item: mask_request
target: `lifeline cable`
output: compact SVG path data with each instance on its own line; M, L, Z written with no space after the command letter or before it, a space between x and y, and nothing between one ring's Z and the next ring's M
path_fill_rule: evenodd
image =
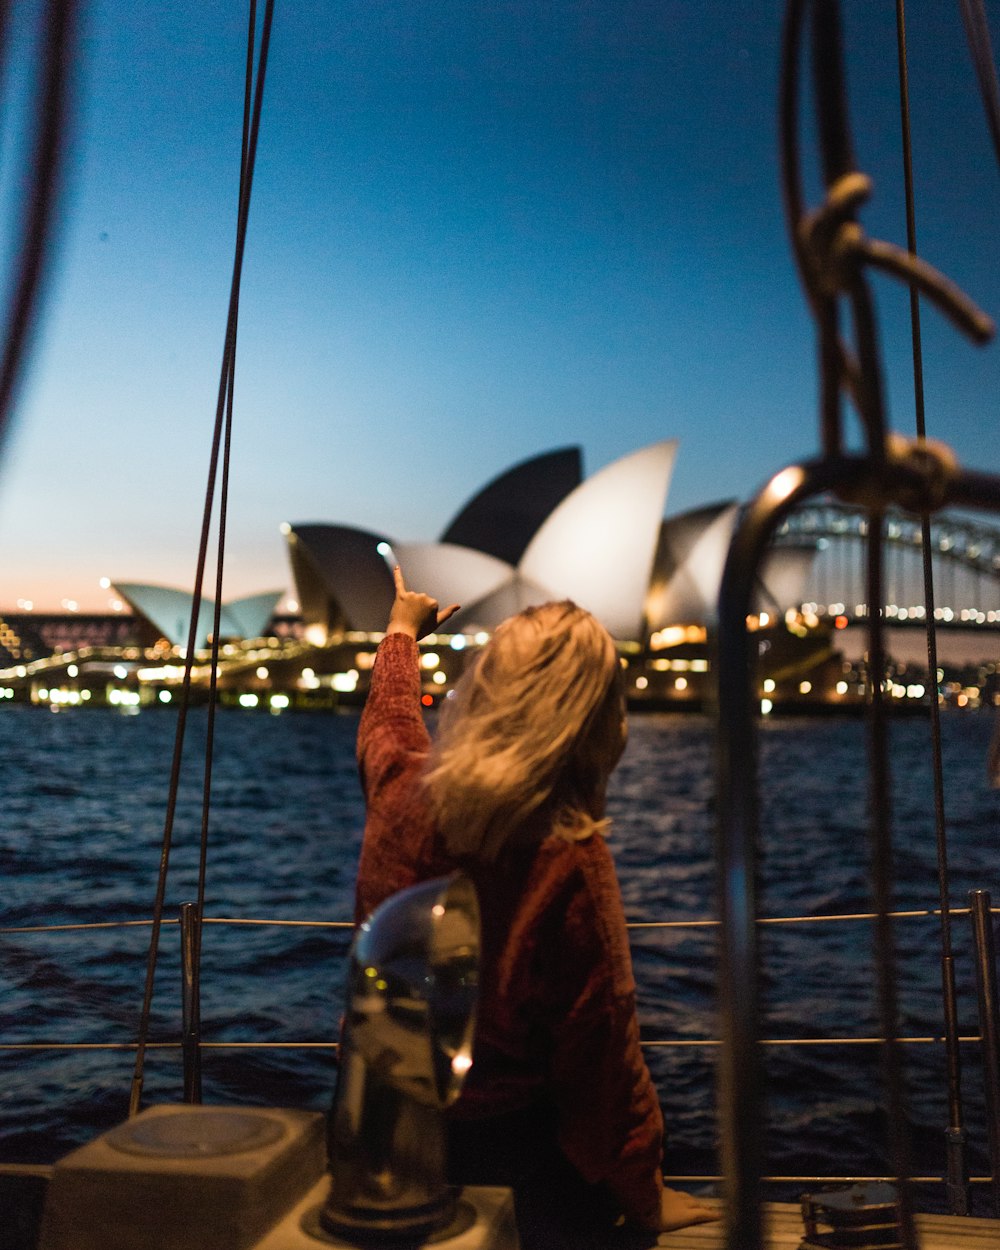
M230 292L224 352L218 395L202 526L185 662L181 705L179 709L157 885L135 1064L129 1102L129 1116L137 1114L141 1099L145 1051L148 1040L153 988L174 819L179 788L181 761L201 600L225 406L235 348L237 308L265 78L274 0L267 0L263 22L249 139L243 168L244 176L239 203L235 254ZM252 25L248 39L254 39L255 31Z

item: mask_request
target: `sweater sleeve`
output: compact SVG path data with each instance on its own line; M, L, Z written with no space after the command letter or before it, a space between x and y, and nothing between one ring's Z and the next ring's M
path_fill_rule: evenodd
M359 724L357 750L361 778L367 800L378 796L381 784L408 761L410 755L415 752L425 756L431 743L420 709L419 651L416 642L405 633L393 633L385 636L378 647L368 695Z
M357 750L360 776L366 802L366 822L356 888L355 919L358 923L388 896L433 874L431 867L432 826L420 782L430 743L420 706L419 650L415 641L403 633L388 634L379 645L366 704L359 724Z
M557 1105L560 1145L575 1167L591 1183L603 1182L614 1193L626 1215L644 1225L654 1225L659 1216L662 1191L663 1116L641 1049L627 931L614 867L604 839L596 836L585 847L583 877L567 904L563 924L562 983L569 992L554 1026L551 1079Z

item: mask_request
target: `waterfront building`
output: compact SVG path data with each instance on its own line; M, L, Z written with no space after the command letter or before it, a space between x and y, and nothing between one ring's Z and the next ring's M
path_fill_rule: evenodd
M600 618L619 643L630 702L644 706L701 708L710 692L710 637L723 566L742 505L730 499L663 519L678 443L667 439L624 456L585 478L579 447L556 448L506 469L464 503L435 542L421 543L341 523L315 522L282 525L300 615L276 617L278 590L227 602L220 608L218 689L222 700L249 707L330 706L363 700L374 654L393 599L392 565L400 564L409 585L461 606L443 634L423 641L424 702L431 706L446 694L477 647L512 613L549 599L572 598ZM867 607L855 601L866 521L858 510L826 502L789 518L762 567L751 626L757 641L762 710L860 705L866 688L861 638ZM115 591L132 610L106 615L19 613L0 617L0 697L47 703L116 703L126 706L171 702L181 681L193 603L189 591L149 584L116 582ZM936 608L943 638L951 625L988 631L1000 628L1000 534L941 518L933 539L954 606ZM975 656L972 667L950 666L933 680L902 647L887 675L900 706L925 703L934 687L958 707L992 703L997 693L996 666ZM885 607L894 629L921 624L912 571L920 554L913 525L890 518L888 525L890 603ZM199 608L192 676L197 699L206 694L215 606L206 599Z

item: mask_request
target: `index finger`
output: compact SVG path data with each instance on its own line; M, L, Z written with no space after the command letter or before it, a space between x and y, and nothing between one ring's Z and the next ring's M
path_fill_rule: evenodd
M399 565L394 565L393 574L396 592L399 595L406 594L406 589L401 569Z

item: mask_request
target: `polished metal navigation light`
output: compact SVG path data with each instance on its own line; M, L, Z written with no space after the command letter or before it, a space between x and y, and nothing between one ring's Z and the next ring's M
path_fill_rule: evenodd
M410 887L387 900L361 925L350 954L347 1010L342 1039L339 1078L327 1136L332 1184L318 1223L325 1232L340 1236L421 1237L451 1222L456 1205L445 1179L446 1138L442 1110L457 1098L471 1064L479 959L479 912L475 890L469 878L456 874Z

